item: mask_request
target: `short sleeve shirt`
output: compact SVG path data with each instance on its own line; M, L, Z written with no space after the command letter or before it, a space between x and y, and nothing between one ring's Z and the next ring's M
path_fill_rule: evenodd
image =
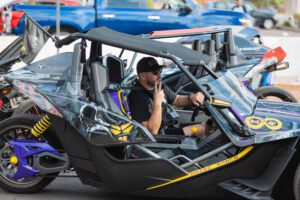
M137 83L135 87L131 92L129 95L129 101L132 118L136 121L140 122L141 123L149 120L153 111L153 92L155 91L148 90L145 88L139 83ZM171 90L168 86L164 85L162 85L165 96L165 98L166 102L161 106L163 106L162 111L162 123L168 122L167 121L166 103L171 104L176 100L177 94Z

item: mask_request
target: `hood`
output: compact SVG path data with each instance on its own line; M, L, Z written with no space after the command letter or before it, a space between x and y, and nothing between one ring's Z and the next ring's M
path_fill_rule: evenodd
M240 146L246 146L263 143L290 138L296 137L300 137L300 104L296 103L284 102L277 102L258 100L254 112L250 115L246 115L240 116L245 125L243 128L244 135L231 134L234 132L226 133L230 139L235 145Z
M261 143L266 142L288 138L300 136L300 104L296 103L284 102L277 102L265 101L259 100L254 111L253 115L245 117L245 123L251 130L255 135L255 143Z

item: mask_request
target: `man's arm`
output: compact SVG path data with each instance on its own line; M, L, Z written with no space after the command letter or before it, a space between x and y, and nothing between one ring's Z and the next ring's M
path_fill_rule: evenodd
M151 115L148 121L146 121L142 122L145 127L154 135L157 135L161 126L162 120L162 103L164 99L164 92L161 88L162 83L161 82L157 83L159 82L155 83L155 86L153 98L153 110Z
M191 105L192 101L190 100L189 96L183 95L177 95L174 102L173 101L172 105L180 107L184 107L190 105Z
M160 105L153 105L153 111L151 115L151 116L148 121L142 122L145 127L154 135L157 135L159 131L162 121L162 106Z
M189 96L183 95L177 95L174 102L171 104L175 106L183 107L193 104L197 106L199 106L203 104L204 96L201 92L198 92L194 94Z

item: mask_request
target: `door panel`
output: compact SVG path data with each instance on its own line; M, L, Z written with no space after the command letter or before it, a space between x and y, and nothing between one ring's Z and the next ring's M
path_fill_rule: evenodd
M144 33L145 27L145 22L147 18L145 14L146 0L107 0L105 5L100 8L98 6L97 26L106 26L114 30L126 33L133 34L140 34Z

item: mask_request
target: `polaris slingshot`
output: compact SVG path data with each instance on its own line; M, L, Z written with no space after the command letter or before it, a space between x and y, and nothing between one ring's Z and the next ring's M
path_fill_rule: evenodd
M237 76L228 71L213 72L207 66L210 57L180 45L161 42L124 34L105 28L95 28L85 34L76 33L56 42L57 48L79 40L74 47L74 53L61 53L5 75L7 81L11 82L18 91L28 97L46 113L43 117L32 115L19 115L0 122L0 186L9 192L30 193L39 191L49 184L62 171L74 168L82 183L99 187L103 185L115 192L119 193L157 197L214 199L218 198L277 199L294 195L299 200L300 171L297 167L299 163L300 104L283 102L274 102L259 100L248 90ZM127 50L170 60L187 76L197 89L205 95L205 101L202 107L195 107L190 117L195 119L195 123L203 122L196 118L199 109L203 110L216 127L214 132L204 138L164 135L153 136L143 125L131 119L130 109L126 98L132 86L131 71L126 70L123 60L113 54L104 55L102 51L103 44L122 49L120 54ZM207 71L202 78L197 79L190 71L192 67ZM169 125L179 126L183 124L176 117L175 111L170 108L170 114L177 122ZM91 42L91 52L86 52L86 42Z

